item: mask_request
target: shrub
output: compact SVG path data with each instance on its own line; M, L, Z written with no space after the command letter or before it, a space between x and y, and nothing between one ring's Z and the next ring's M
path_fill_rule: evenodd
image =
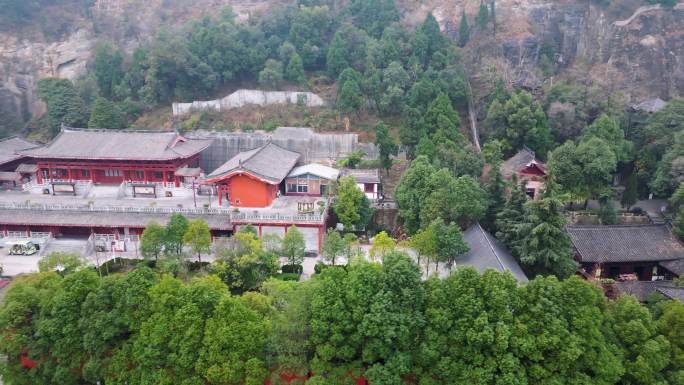
M607 225L613 225L617 223L617 212L611 203L607 201L607 203L601 205L598 211L598 215L600 219L602 224Z
M300 277L300 274L292 273L283 273L275 276L276 278L281 280L284 281L299 281Z
M325 269L329 266L328 265L322 262L317 262L314 267L314 270L315 274L319 274Z
M646 212L643 209L637 206L638 207L635 207L631 208L629 212L636 215L642 215Z
M303 270L303 266L300 264L295 264L293 265L289 264L287 265L283 265L281 269L282 273L285 274L289 273L298 274L302 274Z

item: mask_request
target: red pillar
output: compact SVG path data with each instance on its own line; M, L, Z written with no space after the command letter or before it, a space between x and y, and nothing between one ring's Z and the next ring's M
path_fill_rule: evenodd
M166 187L167 179L167 173L166 171L162 171L162 181L164 186Z
M42 184L43 180L43 170L42 168L38 168L36 175L37 182L38 184Z
M148 177L147 170L143 170L143 177L144 183L147 183L148 181Z
M68 168L68 179L71 181L73 181L73 177L72 170L73 172L72 168Z
M90 178L92 183L95 183L96 181L96 170L91 168L89 172L90 172Z
M53 175L52 177L51 164L48 163L48 180L50 180L51 182Z
M263 233L262 225L259 225L258 228L258 234L259 238L261 238Z

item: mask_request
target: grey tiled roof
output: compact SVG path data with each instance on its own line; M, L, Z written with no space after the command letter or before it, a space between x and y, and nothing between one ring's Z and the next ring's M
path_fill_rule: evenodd
M22 156L17 153L17 151L24 150L29 148L36 147L36 144L30 142L18 137L7 137L9 138L0 139L0 165L10 162L22 157Z
M35 173L38 169L36 164L22 163L20 164L19 164L15 170L15 172L22 173Z
M380 184L381 182L378 169L342 169L342 176L353 176L358 183L367 183Z
M662 261L658 264L678 276L684 276L684 259L674 259L676 260Z
M619 225L617 226L568 226L567 231L582 262L598 263L603 262L621 262L666 261L684 258L684 247L673 235L666 225Z
M274 183L279 183L285 178L295 165L300 157L299 153L288 150L270 142L262 147L239 153L212 172L208 177L210 179L218 178L236 171L244 171Z
M615 287L620 294L626 295L630 295L634 296L638 300L642 302L646 301L648 295L652 293L660 286L666 284L662 281L636 281L619 281L614 283Z
M97 130L64 128L47 146L21 151L20 154L38 158L85 159L138 160L168 160L188 157L200 152L211 144L211 140L201 139L188 139L184 138L174 131L107 130Z
M8 171L2 172L4 171L0 171L0 181L17 181L21 180L21 176L18 172Z
M660 286L656 288L657 293L658 292L670 299L680 300L679 301L684 303L684 288L675 286Z
M470 250L456 258L456 265L467 266L472 266L481 273L489 269L493 269L501 272L510 271L515 278L521 283L525 283L529 280L515 259L508 251L503 244L486 231L477 223L466 230L463 234L464 241L468 244Z
M67 226L80 227L144 227L151 221L155 221L161 224L165 224L172 214L144 213L104 212L92 211L51 211L0 209L0 224L13 225ZM226 230L233 229L228 215L203 215L187 214L188 219L203 218L212 230Z
M543 168L544 164L535 159L535 153L529 149L525 147L519 151L515 155L503 162L501 167L501 171L504 176L508 177L520 171L531 162L535 162Z
M642 302L645 302L648 298L649 294L657 292L670 299L676 299L684 302L684 288L682 287L675 286L672 281L623 281L621 282L615 282L615 286L620 294L632 295Z

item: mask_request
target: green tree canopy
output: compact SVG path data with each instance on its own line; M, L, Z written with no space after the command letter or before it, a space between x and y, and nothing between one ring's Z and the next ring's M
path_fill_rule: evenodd
M201 262L201 254L211 252L212 236L208 225L203 219L196 219L188 223L188 227L183 237L183 242L188 245L189 245L193 252L197 254L199 262Z
M420 204L421 209L420 214L422 227L428 226L433 220L440 218L446 223L454 222L465 228L474 222L482 218L486 212L487 202L486 192L481 188L476 180L469 176L462 176L454 179L446 169L442 169L429 176L429 193Z
M539 200L531 201L525 204L525 214L522 222L516 225L517 238L513 243L512 250L522 264L535 274L553 274L561 278L565 278L575 273L577 266L576 262L572 259L572 243L565 229L566 221L560 212L561 203L552 198L544 198Z
M121 81L124 75L123 70L123 56L119 50L114 47L109 43L101 43L96 46L92 67L100 94L103 97L111 100L114 95L114 91L116 87Z
M384 122L380 121L375 125L376 137L376 145L379 149L381 164L387 171L391 168L393 163L390 155L397 155L398 148L393 137L391 135L388 127Z
M333 208L340 221L344 226L346 232L353 228L362 229L368 224L371 214L368 200L364 193L357 187L355 179L351 176L339 178L337 190L337 196L333 203Z
M282 63L278 61L273 59L267 60L263 69L259 74L258 78L259 84L266 88L273 89L278 89L281 84L283 80L283 67Z
M297 265L302 263L305 253L306 247L303 234L294 226L290 226L287 230L282 242L282 253L287 258L290 265Z
M465 143L465 139L460 132L460 119L453 107L450 100L446 94L440 94L437 98L430 103L426 112L424 119L428 134L432 135L440 131L442 131L446 137L455 142L461 144Z
M322 256L325 261L329 262L333 265L335 265L336 260L339 256L343 255L345 251L348 246L345 239L340 235L340 233L333 229L329 229L326 234L322 248Z
M52 133L56 134L59 130L62 124L72 127L85 127L88 119L87 110L82 99L78 95L72 83L68 79L52 78L45 78L38 81L38 96L46 103L47 107L48 125Z
M531 148L540 158L545 159L548 151L553 147L554 142L544 113L540 106L535 102L529 93L522 91L512 94L503 104L497 100L493 101L488 108L485 123L495 138L502 140L507 144L506 155L510 155L524 146Z
M41 272L57 271L63 274L68 274L73 272L80 268L84 264L79 255L74 253L53 252L41 258L38 262L38 267Z
M625 135L617 119L604 114L599 117L589 126L583 130L583 137L586 138L597 137L604 140L611 148L619 163L626 163L632 160L633 156L633 143L625 139Z
M481 1L479 9L476 20L477 21L477 25L481 28L486 28L487 25L489 20L489 10L488 6L483 2L485 1Z
M99 129L103 128L110 129L120 129L126 127L125 119L122 112L116 104L102 97L97 97L92 107L90 118L88 122L88 128Z
M164 235L164 247L166 253L175 254L181 254L183 249L184 241L183 239L185 234L188 230L189 222L185 216L179 213L173 213L171 216L166 226L166 231Z
M608 194L612 178L612 173L616 171L617 159L609 145L603 139L593 136L575 145L571 140L552 151L549 158L548 167L555 180L563 191L570 194L574 199L592 199Z
M421 212L423 208L423 204L432 191L432 186L430 183L430 176L435 173L435 169L427 157L423 156L418 156L411 164L407 170L403 173L397 186L395 194L399 209L399 214L404 224L405 231L409 234L415 234L421 227Z
M288 62L285 72L285 79L289 80L298 84L303 84L306 80L306 75L304 71L302 59L296 51L291 56Z
M370 258L374 260L378 260L382 261L384 257L394 251L397 243L384 231L382 231L373 238L373 244L369 251Z
M141 235L140 250L144 258L153 258L157 261L163 250L167 233L166 228L153 221L148 224Z
M465 11L461 13L461 18L459 26L459 35L458 44L460 47L464 47L470 39L470 29Z

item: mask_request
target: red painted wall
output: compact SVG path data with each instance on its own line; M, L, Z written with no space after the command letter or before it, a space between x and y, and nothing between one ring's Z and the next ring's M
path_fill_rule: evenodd
M277 187L243 174L231 177L229 181L230 187L230 200L231 206L242 207L268 207L276 197Z

